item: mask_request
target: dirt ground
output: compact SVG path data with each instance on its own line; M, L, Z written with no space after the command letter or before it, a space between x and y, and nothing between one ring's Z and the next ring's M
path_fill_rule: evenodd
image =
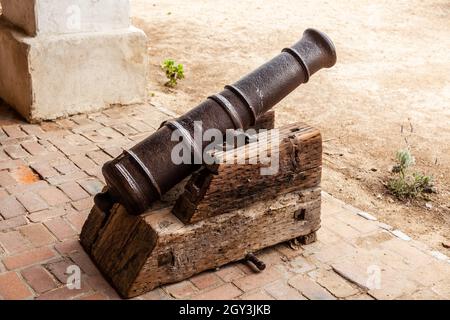
M184 112L195 106L210 94L220 91L223 86L235 81L299 39L306 28L314 27L325 32L334 40L338 54L338 63L333 69L322 71L313 77L310 82L294 92L277 107L277 124L281 125L295 121L304 121L320 128L324 137L324 163L323 188L334 196L375 214L382 220L450 255L450 250L443 247L441 242L450 240L450 8L449 0L370 1L366 0L332 1L321 0L295 1L290 0L266 1L235 0L229 1L175 0L167 1L132 0L133 23L143 29L149 37L151 103L164 106L178 112ZM431 174L436 180L438 194L432 196L427 207L425 201L410 203L399 202L387 194L383 183L389 175L396 151L406 147L407 142L417 160L416 169ZM186 77L176 89L170 90L164 87L165 78L159 66L165 58L172 58L185 66Z

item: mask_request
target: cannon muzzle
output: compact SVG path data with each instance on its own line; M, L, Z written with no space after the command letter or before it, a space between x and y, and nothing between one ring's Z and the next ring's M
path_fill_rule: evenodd
M311 76L322 68L331 68L336 62L336 53L333 43L323 32L308 28L304 33L302 39L291 47L284 49L282 53L232 85L227 85L222 92L211 96L199 105L178 119L165 122L158 131L118 157L103 166L103 172L108 189L95 197L95 204L106 213L115 202L122 203L130 214L141 214L154 202L174 186L199 168L199 164L177 164L171 161L172 150L180 142L171 140L172 133L176 130L191 147L193 157L201 157L203 150L210 142L197 144L193 138L197 121L201 121L203 130L215 128L225 135L227 129L247 129L255 124L258 118L270 109L301 84L308 82Z

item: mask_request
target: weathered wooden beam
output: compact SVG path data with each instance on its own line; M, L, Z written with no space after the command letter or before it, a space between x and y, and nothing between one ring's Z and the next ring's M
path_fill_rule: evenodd
M144 293L164 284L180 281L203 271L216 268L231 262L244 259L248 253L252 253L269 246L315 232L320 226L320 188L316 188L282 195L269 201L255 203L243 209L212 217L195 224L185 225L171 213L169 208L152 211L140 216L130 216L122 206L115 206L106 224L100 231L95 242L91 246L90 255L103 274L123 297L130 298Z
M298 123L280 128L278 139L279 143L278 170L274 175L261 175L261 168L268 167L259 160L261 154L270 154L272 145L263 141L252 143L240 148L215 154L220 164L209 165L193 175L187 184L184 192L178 199L172 211L183 223L195 223L212 216L228 212L258 201L267 200L292 191L313 188L319 185L321 180L322 146L321 136L319 131L305 124Z
M222 164L209 166L189 181L181 184L141 216L129 215L123 206L116 204L108 214L101 212L97 207L93 208L83 228L80 238L81 243L103 274L124 298L129 298L142 294L164 284L180 281L203 271L216 268L231 262L240 260L261 249L292 239L298 239L303 243L310 243L320 226L320 210L321 140L319 131L303 124L285 127L280 130L280 171L272 176L260 176L263 163ZM171 212L176 198L179 204L197 185L197 178L201 181L200 187L204 186L205 190L201 197L196 200L194 214L185 223ZM243 147L236 155L244 160L255 159L256 144L262 144L261 140ZM235 157L230 152L216 153L217 157ZM178 215L183 218L189 216L179 210Z

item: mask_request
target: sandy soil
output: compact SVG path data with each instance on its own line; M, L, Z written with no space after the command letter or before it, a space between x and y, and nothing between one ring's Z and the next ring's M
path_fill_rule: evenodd
M149 37L150 71L151 76L149 95L153 104L163 105L177 112L184 112L195 106L210 94L219 91L224 85L235 81L299 39L304 29L314 27L326 32L335 41L340 62L333 69L320 72L310 82L292 94L277 107L279 125L300 120L314 125L322 130L325 142L323 188L334 196L373 213L386 222L448 254L449 250L442 247L442 241L450 240L450 2L446 0L372 1L365 0L331 1L322 0L294 1L290 0L266 1L235 0L231 1L172 0L168 1L132 0L133 23L145 31ZM426 208L425 202L401 203L387 195L382 183L387 178L397 150L406 147L407 140L417 160L416 169L434 175L439 192L430 202L433 208ZM165 78L158 65L166 58L172 58L185 65L187 78L173 91L163 87Z

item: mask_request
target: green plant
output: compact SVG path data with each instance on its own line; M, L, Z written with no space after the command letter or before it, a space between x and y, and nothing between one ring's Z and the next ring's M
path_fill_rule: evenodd
M415 164L415 160L409 150L399 150L396 155L396 164L391 171L397 176L391 178L386 185L389 191L395 196L400 199L415 198L422 196L426 193L434 192L433 187L432 177L416 172L411 173L409 169Z
M166 59L161 66L161 68L165 71L168 81L165 85L169 87L174 87L177 85L178 81L185 78L184 72L184 68L182 64L176 64L174 60L170 59Z

